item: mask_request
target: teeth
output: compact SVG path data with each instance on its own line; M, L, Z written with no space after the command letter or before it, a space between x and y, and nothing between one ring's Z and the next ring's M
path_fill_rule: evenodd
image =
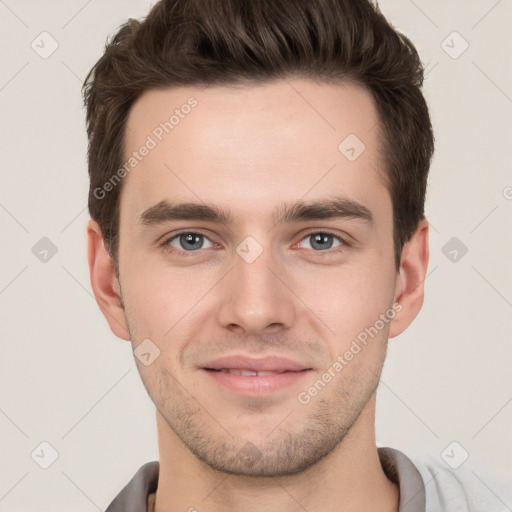
M222 372L227 373L238 375L247 376L263 376L274 375L279 373L281 372L269 371L252 371L248 370L228 369L221 369Z

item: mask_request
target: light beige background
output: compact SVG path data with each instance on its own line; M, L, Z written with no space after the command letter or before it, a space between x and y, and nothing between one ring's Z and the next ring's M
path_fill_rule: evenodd
M101 54L107 36L129 17L143 16L151 2L143 0L62 0L49 2L0 0L0 107L1 111L0 252L0 511L102 511L144 462L158 458L154 409L138 376L129 344L113 337L92 296L86 258L87 189L86 136L79 88L87 72ZM427 212L431 225L431 258L424 309L408 331L392 341L378 397L377 442L413 454L420 450L430 453L445 465L440 453L454 440L470 454L463 467L512 482L512 392L510 367L512 358L512 186L511 159L512 75L510 67L512 0L383 0L380 7L396 26L413 40L427 66L425 93L430 104L437 142L436 153L431 172ZM48 469L42 469L31 456L43 440L51 444L60 456ZM57 247L57 253L44 264L32 252L33 246L45 236ZM455 236L469 251L453 263L442 249ZM49 50L50 39L40 42L44 30L59 43L56 51L44 60L31 48L32 41ZM470 47L454 59L466 40Z

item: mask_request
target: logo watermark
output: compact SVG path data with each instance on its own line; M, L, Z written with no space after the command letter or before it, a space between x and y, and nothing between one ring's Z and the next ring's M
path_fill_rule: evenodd
M171 132L198 104L198 99L191 97L179 108L175 109L173 114L169 118L169 119L158 124L146 138L144 143L139 147L137 151L133 151L131 155L103 186L95 188L93 192L94 197L99 200L104 199L108 192L112 191L121 181L125 177L163 140L165 136Z
M399 303L395 303L386 312L380 315L378 320L371 326L366 328L358 334L355 340L353 340L349 349L345 351L343 355L339 355L334 363L322 374L320 378L316 381L306 390L299 393L297 397L299 403L306 405L310 403L311 399L319 394L349 363L355 356L359 354L368 343L368 341L378 335L385 327L404 307Z

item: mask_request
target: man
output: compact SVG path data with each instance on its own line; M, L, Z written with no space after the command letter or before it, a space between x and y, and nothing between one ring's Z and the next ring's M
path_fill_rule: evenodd
M118 32L87 78L84 87L88 123L90 188L88 238L91 283L99 305L115 335L131 342L142 381L156 408L160 460L144 465L106 511L350 511L501 510L496 503L485 503L456 475L428 465L419 467L396 449L375 447L375 396L389 339L405 331L421 309L428 258L428 224L424 216L425 189L434 143L428 110L421 91L424 70L411 42L392 28L375 5L365 1L333 0L168 0L157 3L143 22L130 20Z

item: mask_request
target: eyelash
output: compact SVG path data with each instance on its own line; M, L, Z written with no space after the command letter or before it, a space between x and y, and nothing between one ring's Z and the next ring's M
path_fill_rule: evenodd
M314 230L305 234L298 243L311 236L317 234L322 234L329 235L341 242L340 246L322 251L316 251L312 249L306 249L317 256L322 257L326 255L331 255L334 253L341 253L346 247L350 247L350 244L343 238L337 234L327 230ZM177 252L180 253L185 257L191 257L202 250L200 249L193 251L186 251L174 248L167 244L183 235L188 234L199 235L209 240L207 235L198 231L182 231L175 234L170 237L166 237L158 246L165 252L172 254Z

